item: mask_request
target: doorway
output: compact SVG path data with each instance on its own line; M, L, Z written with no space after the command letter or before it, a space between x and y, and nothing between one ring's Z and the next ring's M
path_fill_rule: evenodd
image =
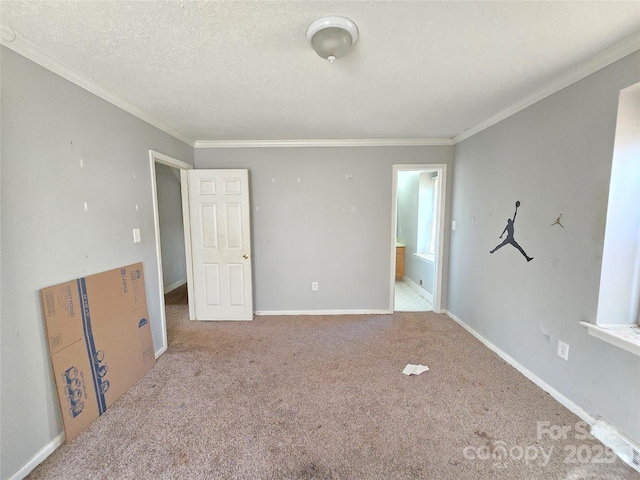
M167 321L165 301L165 293L186 283L189 309L189 318L193 320L192 284L191 248L186 175L188 170L193 169L192 165L155 151L149 150L153 201L154 225L156 244L156 251L158 278L158 290L160 301L160 317L163 335L161 348L155 356L162 354L168 346L167 335ZM180 200L180 209L166 208L168 203L174 203ZM162 216L166 227L162 232L161 225ZM168 251L163 260L163 247ZM184 258L175 258L177 255Z
M444 236L443 222L445 209L446 187L446 164L434 165L393 165L392 212L392 255L393 261L390 288L390 299L391 311L441 311L442 259Z

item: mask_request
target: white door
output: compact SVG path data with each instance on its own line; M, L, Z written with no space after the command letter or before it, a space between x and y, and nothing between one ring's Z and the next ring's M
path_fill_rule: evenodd
M188 170L189 180L189 197L195 306L195 316L197 320L253 320L250 232L248 170Z

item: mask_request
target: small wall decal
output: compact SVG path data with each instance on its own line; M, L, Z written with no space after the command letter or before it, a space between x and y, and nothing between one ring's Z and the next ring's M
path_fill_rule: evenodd
M562 216L562 214L560 214L559 218L558 216L554 223L550 224L552 225L550 226L559 225L563 228L565 227L561 224L560 220Z
M505 245L510 244L520 251L529 263L534 257L529 257L516 241L514 238L514 225L518 209L521 205L520 201L516 201L515 206L515 210L514 214L513 219L508 219L505 228L499 238L502 238L505 232L507 233L506 239L492 250L489 252L492 254Z

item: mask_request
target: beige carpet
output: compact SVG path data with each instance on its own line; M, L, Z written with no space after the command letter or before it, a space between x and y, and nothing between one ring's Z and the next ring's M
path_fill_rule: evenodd
M578 418L512 368L446 316L430 312L372 316L258 317L251 323L201 323L187 321L185 306L168 305L170 347L148 374L75 441L58 449L29 476L35 479L361 479L633 479L640 475L617 459L610 463L595 463L609 459L598 441L575 439ZM554 440L538 435L537 422L572 428L566 440ZM413 378L400 373L408 362L429 365L430 371Z

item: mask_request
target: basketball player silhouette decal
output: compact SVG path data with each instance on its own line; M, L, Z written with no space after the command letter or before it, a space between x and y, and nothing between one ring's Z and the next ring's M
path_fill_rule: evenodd
M518 209L520 206L520 201L516 201L515 206L516 207L513 219L508 219L505 228L499 238L502 238L506 231L507 236L503 242L498 245L492 250L488 253L492 254L505 245L510 244L520 251L521 254L526 258L527 262L533 261L533 257L529 257L519 244L516 241L514 237L514 225Z

